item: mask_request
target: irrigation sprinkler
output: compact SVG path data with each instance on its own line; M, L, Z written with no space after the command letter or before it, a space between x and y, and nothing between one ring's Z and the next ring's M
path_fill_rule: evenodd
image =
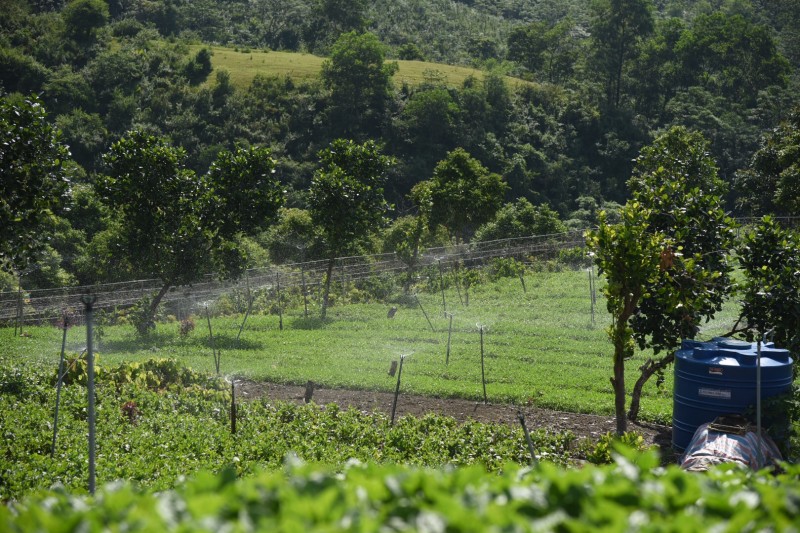
M394 425L396 409L399 392L400 388L403 363L406 356L403 353L400 357L399 367L397 373L397 377L396 388L393 401L392 408L390 425L393 426Z
M278 307L279 319L279 330L282 331L283 329L282 304L281 306L281 290L279 273L277 270L275 274L276 280L277 302Z
M53 428L53 436L51 450L51 458L54 457L56 445L57 437L59 413L60 397L63 380L63 372L66 340L68 325L69 322L67 313L65 311L63 318L62 327L63 331L62 336L62 342L56 387L57 392Z
M85 308L87 343L87 377L88 399L88 419L89 427L88 446L89 470L88 489L90 494L94 495L95 489L95 479L96 475L95 470L95 427L96 423L95 414L94 365L93 342L93 306L97 299L95 295L88 294L81 297L80 301L84 304Z
M231 434L236 434L236 413L235 390L235 380L231 378L231 399L230 414L231 430Z
M447 311L443 275L443 271L441 261L442 258L436 258L438 263L438 267L440 276L440 284L442 299L443 311L446 315Z
M481 369L483 392L484 404L488 404L486 388L484 356L484 332L485 326L479 323L475 325L479 328L480 334L481 362Z
M430 326L431 330L435 333L435 329L429 317L421 303L418 297L419 296L415 294L415 298L422 312Z
M446 351L446 366L450 365L449 364L449 359L451 351L451 338L454 313L447 313L447 316L449 316L449 322L448 335Z
M217 375L221 374L220 373L220 363L221 355L218 350L217 351L213 333L210 319L210 315L208 305L206 305L205 308L206 313L211 345L212 349L212 353L214 358L215 367Z
M528 428L527 428L524 415L521 410L518 410L517 415L525 436L527 445L531 458L531 464L536 465L538 461L535 454L534 445L529 432Z

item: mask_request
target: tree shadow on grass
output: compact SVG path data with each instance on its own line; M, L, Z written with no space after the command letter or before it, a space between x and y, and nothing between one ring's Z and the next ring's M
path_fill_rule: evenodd
M143 336L133 333L128 337L120 339L106 340L101 338L94 346L95 350L99 352L132 352L149 350L153 351L169 344L174 344L176 340L175 333L156 331Z
M218 349L256 350L265 348L264 343L254 340L241 337L237 340L236 335L230 335L223 333L219 334L215 332L213 346ZM206 336L202 341L201 345L210 349L212 345L210 337Z

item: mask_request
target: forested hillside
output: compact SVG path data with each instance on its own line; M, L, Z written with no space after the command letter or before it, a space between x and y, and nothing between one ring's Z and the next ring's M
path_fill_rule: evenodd
M268 253L289 241L306 256L324 257L311 215L314 175L335 173L321 154L338 138L365 145L371 140L388 160L384 188L394 222L392 237L352 241L341 252L391 247L398 234L415 235L410 218L436 205L436 188L457 165L497 183L474 220L457 222L439 215L442 231L429 227L416 244L497 236L495 215L536 221L549 229L593 225L599 210L625 201L634 158L659 134L678 124L700 132L708 141L728 191L727 205L738 214L798 214L795 188L773 186L779 169L792 166L779 147L797 142L798 68L800 64L800 1L728 0L473 0L70 0L3 0L0 27L0 79L5 123L13 124L24 99L37 95L46 113L41 119L53 127L52 142L69 147L70 157L57 156L60 175L70 183L36 232L42 239L35 266L16 269L30 288L158 275L164 264L146 267L114 252L131 238L132 219L125 219L107 196L134 130L173 165L174 174L207 182L220 202L235 210L236 195L225 193L224 169L236 169L247 149L268 148L275 179L286 192L282 210L276 198L260 221L226 219L204 229L203 242L216 242L223 251L210 267L217 271L294 258ZM257 74L248 84L233 83L232 69L214 58L212 47L226 46L255 67L276 50L324 58L315 76ZM429 61L421 83L393 82L397 60ZM478 68L484 74L455 82L445 76L443 64ZM208 217L185 207L174 217ZM184 189L164 188L151 192L167 197ZM3 221L21 223L6 205ZM186 236L182 221L168 231ZM491 202L491 194L500 194L504 208ZM154 236L153 227L139 227L140 234ZM3 168L5 187L13 183ZM509 75L527 83L509 83Z

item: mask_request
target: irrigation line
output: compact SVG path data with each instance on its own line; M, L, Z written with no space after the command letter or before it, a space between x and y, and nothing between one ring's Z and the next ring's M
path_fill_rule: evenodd
M525 421L524 415L520 409L517 414L519 422L521 424L531 458L531 463L534 465L538 463L535 453L534 445Z
M85 307L87 343L87 377L88 399L88 417L89 429L88 444L89 470L88 489L90 494L94 496L95 490L96 473L95 468L96 434L95 403L95 388L94 380L95 376L93 346L93 305L96 301L97 297L93 295L84 295L81 300Z
M281 295L280 274L276 270L275 274L276 286L276 294L277 302L279 317L279 330L283 332L283 319L281 299Z
M418 305L426 319L433 333L434 332L435 334L435 329L429 317L421 303L417 295L415 293L415 298L418 304Z
M454 314L449 312L449 322L448 335L446 351L446 366L450 365L449 364L449 360L451 351L451 339L453 320Z
M236 413L235 390L235 380L231 378L231 401L230 412L231 430L231 434L236 434Z
M479 324L478 325L480 332L480 339L481 361L481 371L483 390L484 404L488 403L487 397L486 386L485 374L484 353L484 326Z
M216 348L215 341L213 334L208 306L205 307L206 313L211 345L212 349L212 353L214 358L215 367L217 375L221 374L220 373L220 357Z
M390 425L393 426L394 425L397 402L400 388L403 363L406 356L401 354L397 377L396 388L393 401L392 408Z

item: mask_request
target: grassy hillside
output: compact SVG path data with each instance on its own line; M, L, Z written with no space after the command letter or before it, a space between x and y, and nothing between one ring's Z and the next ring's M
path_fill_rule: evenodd
M313 80L319 76L324 58L306 53L302 53L213 46L212 66L214 70L227 70L230 74L232 83L239 88L247 87L257 74L276 76L289 76L296 80L305 81ZM400 68L393 78L397 87L405 83L415 86L433 77L445 81L448 85L459 86L471 76L482 80L484 73L477 69L420 61L396 60ZM529 83L517 78L507 77L508 82L515 85ZM194 45L190 47L190 54L195 54L204 45ZM208 81L213 83L214 75L213 71Z

